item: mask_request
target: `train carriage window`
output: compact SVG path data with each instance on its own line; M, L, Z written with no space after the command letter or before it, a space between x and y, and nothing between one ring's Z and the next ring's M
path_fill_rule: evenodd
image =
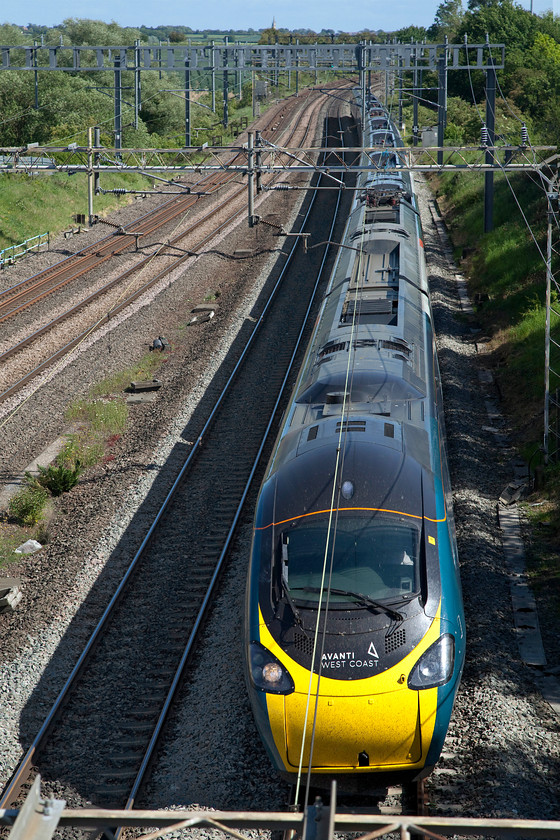
M359 593L373 599L391 602L410 598L420 587L420 530L415 524L402 518L375 515L371 516L340 516L334 537L334 554L332 550L333 538L328 539L326 582L332 556L331 588L340 591L331 595L330 604L347 603L353 600L340 592ZM297 599L318 601L323 577L323 566L327 541L328 518L315 517L290 528L288 549L289 569L289 586L292 597Z

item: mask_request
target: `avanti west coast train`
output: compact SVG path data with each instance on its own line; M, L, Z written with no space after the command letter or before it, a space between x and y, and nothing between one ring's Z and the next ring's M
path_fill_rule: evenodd
M246 623L246 677L257 726L274 765L282 774L397 773L415 780L428 774L440 755L464 661L465 631L445 442L442 401L420 223L411 175L398 170L400 135L378 101L370 98L364 146L380 146L378 160L394 170L361 173L343 241L294 393L281 428L258 499L247 588Z

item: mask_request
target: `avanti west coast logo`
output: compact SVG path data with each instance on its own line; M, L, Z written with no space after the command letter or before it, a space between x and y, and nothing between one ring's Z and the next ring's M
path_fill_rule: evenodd
M371 668L377 666L379 661L379 655L373 642L371 642L366 655L356 655L354 651L347 651L327 653L323 653L321 666L323 670L350 669Z

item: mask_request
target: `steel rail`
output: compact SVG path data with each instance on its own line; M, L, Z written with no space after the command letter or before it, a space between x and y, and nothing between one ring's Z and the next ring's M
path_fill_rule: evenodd
M0 355L0 364L56 326L116 286L125 279L146 266L158 255L157 251L144 258L139 262L59 316L46 324ZM163 270L151 281L142 287L142 291L146 290L154 282L174 269L189 256L201 256L197 251L222 229L241 213L236 211L210 234L200 240L189 249L188 253L180 258L174 258L174 262L167 269ZM214 215L216 211L212 210L182 233L164 243L171 248L194 231ZM121 305L111 310L106 317L113 315L123 307ZM228 203L236 198L244 189L238 191L228 199ZM125 304L132 301L139 295L135 294L124 301ZM80 340L90 330L79 335ZM54 356L49 358L48 363L54 360ZM5 395L0 394L0 403Z
M116 235L111 235L91 245L60 262L0 293L0 313L5 300L10 302L23 297L33 290L42 288L56 277L77 265L84 263L90 258L94 260L94 265L84 265L79 272L74 272L58 285L48 290L46 294L56 291L83 274L98 267L103 261L125 250L129 243L128 237L133 236L147 235L172 220L195 204L199 196L185 195L180 198L174 197L138 220L131 222L132 229L123 228L123 232ZM213 172L200 180L195 186L210 182L209 194L216 192L235 179L236 173L230 174L220 169L221 178L213 181ZM0 315L0 322L15 315L39 301L46 295L44 293L27 301L20 307ZM223 166L230 166L242 153L238 150ZM274 117L264 130L270 129ZM108 253L103 252L110 248Z
M23 280L11 287L5 290L0 296L0 300L6 295L16 291L20 288L37 280L44 275L57 270L69 263L83 257L89 256L94 248L103 248L106 243L114 241L114 234L112 233L103 238L68 256L51 266ZM171 198L157 207L155 210L150 211L137 219L132 223L140 223L145 219L153 215L159 209L163 208L177 200L176 195Z
M0 364L32 343L56 326L113 288L134 272L140 270L154 258L150 255L96 292L36 331L0 355ZM124 309L163 277L171 272L191 256L197 256L197 250L201 248L219 232L246 211L244 206L230 216L209 234L193 246L188 253L176 258L173 263L154 276L145 284L107 313L107 319L114 316ZM93 332L105 323L105 319L101 319L94 327L89 327L14 383L0 394L0 404L21 389L28 382L49 367L84 340L88 334ZM172 246L183 239L212 216L216 211L212 210L188 229L169 241L168 245ZM242 187L227 198L227 203L233 203L246 188Z
M129 245L131 236L144 236L152 233L170 222L196 204L198 198L191 197L175 200L165 213L154 211L139 229L127 231L107 238L101 248L95 243L85 249L78 260L68 256L69 263L65 260L37 275L40 279L35 284L10 294L14 290L29 282L25 281L0 294L0 322L13 317L84 274L97 268L105 261L123 252ZM20 299L24 299L24 304L2 314L2 307ZM208 194L216 191L235 178L232 176L213 185ZM45 289L46 285L56 280L61 275L68 271L73 271L56 285ZM43 288L42 293L26 301L24 296ZM78 266L78 271L74 270Z
M75 271L64 279L56 283L56 285L45 287L49 283L53 282L60 273L47 277L43 278L41 282L35 286L22 290L4 302L0 298L0 323L19 314L31 306L39 302L49 295L63 288L71 282L89 271L97 267L107 260L116 255L113 251L100 258L96 258L92 265L82 264L80 271ZM20 305L13 309L2 311L5 307L19 300L23 302ZM31 294L35 294L35 296L25 300ZM76 263L72 263L72 268L76 267ZM38 289L42 289L41 293L37 294ZM87 258L83 258L83 264ZM123 248L128 246L126 243Z
M107 259L123 251L130 244L129 236L148 235L175 218L197 202L199 197L187 193L183 196L174 197L138 219L129 224L132 229L124 228L118 232L92 244L43 271L0 293L0 322L17 314L42 299L45 295L58 290L76 278L95 268ZM3 307L8 303L23 298L34 289L39 290L61 274L86 262L80 271L73 273L53 288L30 300L20 307L1 314ZM232 181L237 175L220 169L220 178L216 179L213 172L204 176L195 186L209 184L208 194L212 194ZM229 167L241 155L241 151L236 151L223 165ZM94 260L94 265L87 265L87 259ZM265 131L273 124L271 119Z
M324 253L297 339L272 410L235 514L219 557L213 575L202 603L161 713L125 806L127 810L133 807L173 701L177 689L180 683L208 609L215 585L220 575L250 489L283 396L304 336L309 316L313 306L329 250L328 246ZM226 393L230 389L243 362L263 322L275 296L292 261L299 243L296 239L291 249L286 262L268 301L256 324L252 334L206 424L195 444L170 493L169 498L183 480L191 461L202 442ZM300 227L300 232L303 231L317 197L316 191ZM340 203L340 192L339 194L331 227L334 228ZM115 840L120 836L120 828L115 833Z
M148 235L187 211L198 199L191 196L173 201L173 207L168 208L166 213L155 211L140 229L132 230L109 236L101 247L96 243L88 247L78 260L70 257L55 266L47 269L39 275L40 279L33 285L28 285L16 292L9 294L18 287L13 287L0 295L0 322L16 315L43 299L47 295L53 293L84 274L97 268L105 261L123 252L130 245L130 236ZM1 308L23 298L23 305L2 314ZM211 192L217 191L235 177L231 176L212 186ZM56 285L45 290L44 287L56 280L56 278L68 271L72 272ZM40 289L44 290L35 297L25 300L27 295ZM22 281L22 285L29 282Z
M111 309L109 313L98 321L93 327L89 327L46 359L0 394L0 404L18 391L31 380L81 343L89 334L93 334L108 320L116 315L128 306L166 275L170 273L185 261L198 254L189 252L175 259L173 263L155 275L132 294ZM31 343L39 337L50 330L56 324L61 322L100 295L99 291L88 298L40 329L0 356L0 362ZM219 226L198 243L196 247L201 247L216 236L216 234L244 212L243 207L229 217ZM137 270L136 266L113 280L108 286L115 286L130 274ZM143 261L148 263L151 257ZM107 286L102 291L108 291Z
M181 472L165 499L140 547L133 559L69 676L17 770L15 775L0 799L0 808L13 800L27 779L36 752L42 747L52 723L56 720L73 685L80 675L90 655L94 649L114 610L125 592L127 583L152 539L160 520L179 486L179 478L183 478L202 442L203 436L209 428L227 391L231 386L233 379L239 368L239 361L220 395L202 432L195 443ZM249 340L250 345L259 326L263 320L259 319ZM72 348L68 345L54 355L58 357ZM81 337L70 343L74 347ZM242 356L243 360L246 354L245 349ZM34 370L30 376L36 373Z
M207 420L180 472L163 502L139 548L107 606L38 732L0 798L0 809L12 803L19 794L29 775L35 757L46 742L51 726L59 717L73 685L80 675L109 622L114 610L123 598L127 585L151 541L162 518L200 448L211 426L226 395L231 390L235 380L265 320L284 278L288 264L292 260L299 243L296 239L290 251L288 260L274 286L263 310L235 366L211 411ZM219 560L219 569L215 570L187 646L190 651L200 626L227 550L223 548ZM156 742L152 736L148 752L142 764L144 774ZM240 512L240 507L235 516L235 523L228 532L227 541L229 546ZM172 696L165 705L165 717L171 704ZM181 661L181 669L188 658L188 654L184 654ZM267 425L267 435L273 422L274 413ZM251 469L251 479L257 467L258 459ZM173 682L173 694L179 681L178 676ZM263 440L259 449L259 459L265 444ZM248 485L243 492L243 502L248 492ZM303 332L303 326L297 339L300 343ZM295 350L289 364L294 364ZM279 396L274 409L275 414L280 397ZM308 319L309 307L304 318ZM281 387L285 388L286 376ZM163 718L158 730L163 727ZM305 217L304 224L308 217L309 210ZM314 294L317 286L318 279L314 288Z

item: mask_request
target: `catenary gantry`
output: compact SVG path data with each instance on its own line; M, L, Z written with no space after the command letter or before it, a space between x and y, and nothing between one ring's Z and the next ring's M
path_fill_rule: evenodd
M501 44L485 44L413 43L408 44L390 43L261 45L238 43L212 43L208 45L143 45L138 41L132 46L10 45L0 46L1 61L0 68L38 71L61 70L69 72L111 70L118 64L121 70L180 71L187 67L191 70L212 71L266 70L272 68L287 70L332 70L336 71L383 70L398 66L405 70L436 70L443 60L447 69L492 70L503 69L505 45Z

